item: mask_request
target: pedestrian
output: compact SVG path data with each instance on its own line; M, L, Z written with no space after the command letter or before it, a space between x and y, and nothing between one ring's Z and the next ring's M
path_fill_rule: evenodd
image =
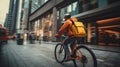
M92 33L91 42L92 46L94 44L95 46L96 42L96 34L94 33Z
M34 33L30 33L29 38L29 40L31 44L35 43L35 37Z
M106 46L108 46L110 42L110 38L109 33L105 32L103 36L103 40Z

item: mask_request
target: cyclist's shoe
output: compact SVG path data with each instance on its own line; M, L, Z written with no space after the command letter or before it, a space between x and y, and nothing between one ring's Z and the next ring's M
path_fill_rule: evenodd
M76 57L77 56L76 53L73 53L77 51L76 50L72 51L71 52L71 57Z
M82 58L81 62L83 63L87 63L88 62L87 57L83 55Z
M76 54L70 56L73 57L75 58L76 56Z
M75 59L78 60L82 60L82 57L78 56L76 56Z

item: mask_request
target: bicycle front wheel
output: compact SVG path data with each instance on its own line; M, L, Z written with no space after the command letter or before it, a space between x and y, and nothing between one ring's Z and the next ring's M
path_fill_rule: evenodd
M78 67L80 66L81 67L97 67L97 62L96 57L92 50L91 51L88 47L84 46L79 46L77 49L76 55L80 54L81 58L80 60L76 60L76 63ZM79 52L79 53L78 54L78 52ZM80 64L80 62L81 62L81 63Z
M63 63L64 60L66 56L66 52L63 45L60 43L58 43L55 47L54 53L56 61L59 63Z

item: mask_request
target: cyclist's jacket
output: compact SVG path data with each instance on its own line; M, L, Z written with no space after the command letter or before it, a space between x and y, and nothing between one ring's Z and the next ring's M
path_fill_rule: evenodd
M58 33L56 34L57 36L61 36L63 33L64 31L67 31L67 34L68 36L72 36L73 35L72 31L69 28L71 28L69 27L72 24L72 21L74 22L77 22L78 20L77 18L71 18L65 21L65 23L62 26L58 32ZM71 21L71 20L73 20Z

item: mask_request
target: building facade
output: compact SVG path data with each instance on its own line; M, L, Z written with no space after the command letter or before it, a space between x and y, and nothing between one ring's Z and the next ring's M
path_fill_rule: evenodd
M8 29L8 32L11 36L13 29L13 24L12 20L14 7L14 0L10 0L9 6L9 10L5 21L5 25Z
M10 35L14 35L12 34L18 33L18 31L22 29L24 33L26 31L26 27L29 25L27 25L28 19L28 10L29 2L26 0L10 0L9 6L10 4L9 9L9 11L6 17L5 23L5 27L9 28L8 29L9 36Z
M19 0L10 0L9 7L9 11L6 17L5 22L5 27L9 28L8 29L8 34L10 35L14 35L12 34L16 33L17 24L18 18L19 4L20 4Z
M54 41L56 40L54 36L61 26L62 25L62 21L64 14L68 13L72 15L72 17L76 17L85 24L85 28L87 33L87 36L79 41L82 43L92 44L99 45L108 45L119 46L120 44L120 13L120 9L118 9L120 6L120 1L118 0L46 0L43 4L38 7L33 11L32 11L30 16L29 19L29 26L30 24L29 31L31 31L33 32L43 40L48 41ZM40 0L36 0L36 2L31 2L34 3L35 3ZM31 8L36 8L32 6L31 6ZM37 4L39 4L38 2Z

